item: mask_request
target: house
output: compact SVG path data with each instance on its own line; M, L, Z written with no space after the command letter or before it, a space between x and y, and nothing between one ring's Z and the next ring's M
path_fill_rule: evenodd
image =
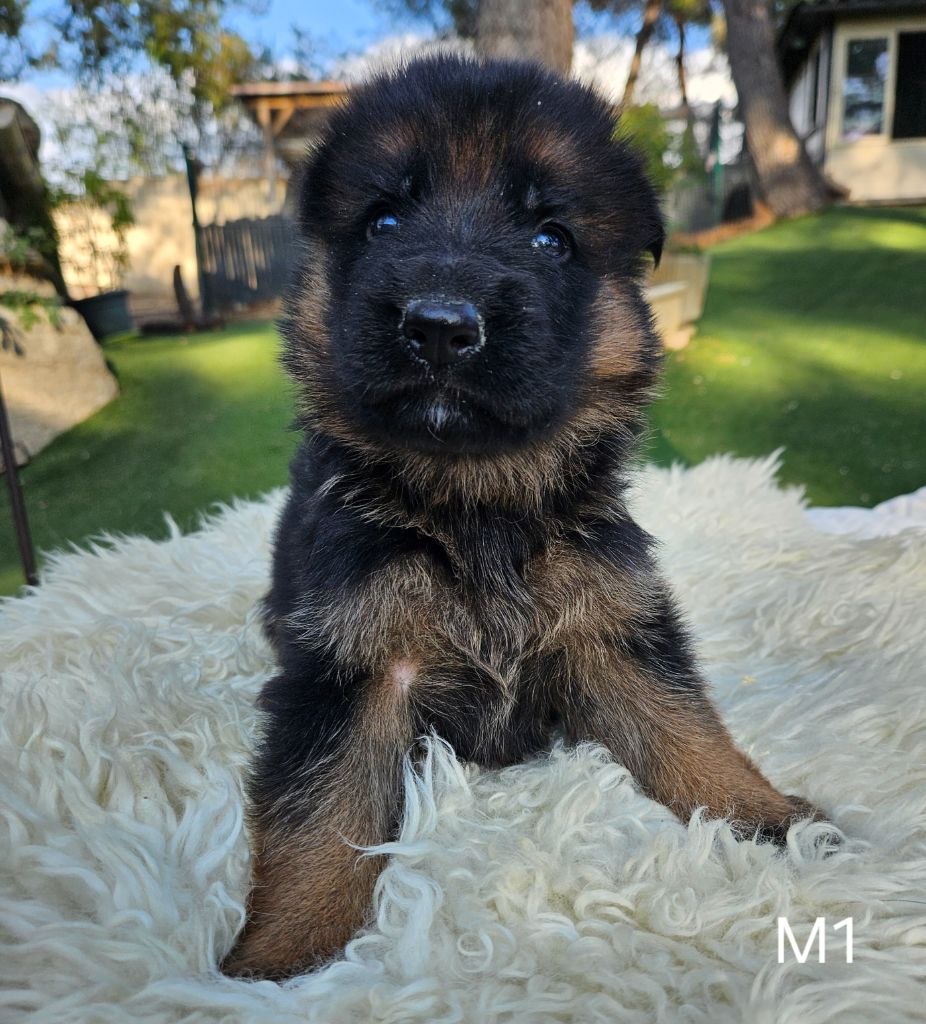
M791 119L799 135L804 138L810 156L836 184L848 190L850 201L909 201L926 199L926 0L809 0L793 7L778 38L778 51L789 93Z

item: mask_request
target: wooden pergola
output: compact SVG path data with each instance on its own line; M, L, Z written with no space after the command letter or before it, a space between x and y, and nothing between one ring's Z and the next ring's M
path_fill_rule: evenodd
M275 196L276 186L275 160L278 155L291 167L302 159L308 142L320 130L331 108L342 102L347 92L346 84L338 81L297 81L243 83L232 87L231 92L245 107L263 133L265 152L265 167L272 200Z

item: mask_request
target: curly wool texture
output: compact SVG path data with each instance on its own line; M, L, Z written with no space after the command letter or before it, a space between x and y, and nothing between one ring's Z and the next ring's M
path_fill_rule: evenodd
M879 540L822 535L808 523L798 493L774 487L775 463L718 458L689 471L645 470L634 503L641 523L663 540L662 558L696 634L704 666L734 735L778 787L826 807L848 839L829 857L814 843L825 827L807 824L793 828L786 851L734 840L725 822L681 822L637 792L627 771L596 748L555 749L549 757L494 773L460 766L441 742L431 741L418 772L407 769L407 808L402 832L378 886L375 925L351 943L343 960L285 985L225 979L215 969L243 919L248 860L241 801L241 776L259 727L253 699L273 666L254 609L268 578L269 535L281 495L224 510L196 533L159 542L134 537L55 558L41 590L3 604L0 622L0 1020L7 1022L334 1022L755 1022L759 1024L921 1020L926 969L926 530L912 528ZM827 962L777 960L777 916L786 915L802 945L816 917L827 918ZM845 962L845 933L831 926L850 915L854 922L854 963Z

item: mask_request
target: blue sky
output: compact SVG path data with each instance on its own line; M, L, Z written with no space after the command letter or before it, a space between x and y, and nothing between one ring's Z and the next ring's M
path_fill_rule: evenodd
M240 0L240 7L230 6L226 16L229 27L243 35L257 52L269 51L276 61L292 56L295 49L294 25L308 36L316 73L332 73L328 68L341 57L363 53L379 40L409 33L429 35L434 27L427 19L416 19L401 10L401 0L307 0L299 4L288 0ZM51 137L53 103L48 94L67 89L75 83L70 76L60 71L26 74L19 83L5 83L1 91L20 100L43 127L46 144ZM575 18L578 37L620 34L629 40L638 29L643 5L642 0L630 15L618 21L609 15L593 13L583 0L576 0ZM46 42L50 29L44 15L58 8L62 0L33 0L32 10L36 15L28 29L37 48ZM709 43L707 30L691 29L688 34L689 54ZM617 77L627 74L624 70L617 72Z
M256 14L240 9L232 13L227 21L256 47L267 46L278 56L286 55L293 24L308 33L318 45L320 57L333 57L343 53L361 51L380 38L410 30L427 31L427 22L416 21L410 17L397 19L384 5L373 0L308 0L302 3L293 3L286 0L264 0L264 10Z
M309 0L303 3L293 3L286 0L263 0L264 11L256 15L243 10L236 11L228 21L254 45L268 45L278 55L286 54L287 40L294 24L311 35L318 44L320 55L331 57L344 53L363 50L378 39L408 31L427 32L431 27L427 21L395 14L401 6L400 0L391 3L380 0ZM585 4L576 3L577 30L582 34L615 30L618 26L625 32L635 32L641 14L636 12L618 23L610 15L592 12ZM691 43L693 48L705 45L707 32L693 27Z
M239 7L231 7L227 19L229 26L240 33L257 49L267 48L278 58L292 51L293 25L308 33L317 47L319 58L330 59L343 53L362 51L379 38L407 31L429 31L428 23L410 17L402 18L389 13L385 5L374 0L307 0L301 4L286 0L245 0ZM50 30L42 17L43 12L54 4L33 3L31 24L27 21L26 31L39 48L47 43ZM71 80L60 72L32 72L24 75L22 80L43 89L65 87Z
M293 54L294 45L293 25L297 27L310 38L315 59L322 67L340 56L361 52L380 39L410 32L429 34L433 27L427 20L396 12L401 9L401 0L305 0L301 4L289 0L246 0L238 7L231 6L227 19L229 26L243 35L256 50L269 50L277 60ZM580 0L576 4L576 25L579 36L616 31L630 36L637 30L640 14L636 12L618 22L607 14L594 13ZM31 97L72 84L69 76L56 71L26 74L21 81L25 89L6 90ZM689 51L708 44L707 30L694 28L689 30ZM30 28L34 39L40 40L49 33L47 26L37 19ZM41 16L43 4L36 2L31 9Z

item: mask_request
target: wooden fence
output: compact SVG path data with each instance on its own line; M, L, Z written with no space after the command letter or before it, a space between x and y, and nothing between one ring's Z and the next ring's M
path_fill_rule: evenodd
M204 306L211 312L222 312L241 306L278 297L286 287L292 267L292 250L295 233L293 223L284 216L272 216L264 219L246 219L199 227L199 238Z

